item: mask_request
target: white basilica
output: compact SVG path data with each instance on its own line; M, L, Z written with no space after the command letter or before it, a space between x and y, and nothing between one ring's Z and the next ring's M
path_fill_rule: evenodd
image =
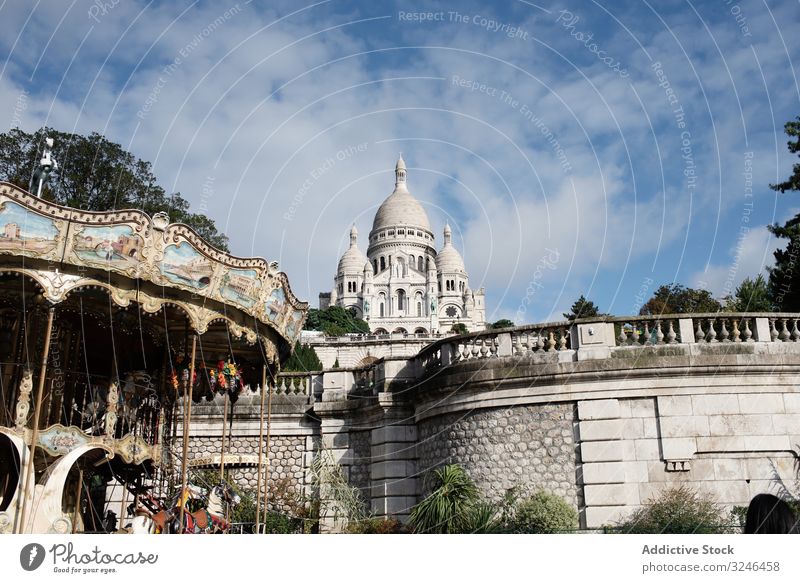
M340 258L332 292L320 294L320 309L333 305L355 309L369 324L373 333L447 333L455 323L463 323L471 331L483 330L485 326L484 289L470 290L463 259L452 243L450 225L445 225L443 247L437 254L435 240L426 212L407 188L405 163L401 156L395 168L396 179L394 191L380 206L375 216L366 255L357 246L357 229L353 226L350 233L350 247Z

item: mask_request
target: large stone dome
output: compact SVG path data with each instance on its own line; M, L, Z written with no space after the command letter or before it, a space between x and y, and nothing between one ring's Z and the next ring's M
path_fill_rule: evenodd
M396 164L396 183L394 191L380 206L375 216L373 224L373 231L388 227L406 226L420 227L431 233L430 223L427 215L422 206L407 189L406 180L406 167L402 155Z

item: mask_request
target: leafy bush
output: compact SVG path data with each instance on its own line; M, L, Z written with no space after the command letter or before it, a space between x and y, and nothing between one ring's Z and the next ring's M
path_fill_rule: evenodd
M544 490L539 490L529 498L517 504L509 525L509 531L517 533L553 533L575 529L578 525L578 515L576 509L561 498Z
M641 534L712 534L728 532L727 518L720 507L712 500L699 494L685 485L665 490L658 496L650 499L646 506L636 511L626 520L619 524L619 530L624 533Z

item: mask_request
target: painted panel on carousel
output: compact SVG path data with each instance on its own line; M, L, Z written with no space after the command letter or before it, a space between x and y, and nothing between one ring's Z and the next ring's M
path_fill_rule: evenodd
M251 309L257 303L261 288L261 283L258 278L258 272L254 269L238 269L230 268L225 271L221 279L219 290L219 294L223 299L234 303L247 309Z
M89 438L79 429L75 427L68 427L58 424L48 428L40 434L38 439L39 445L52 455L64 455L77 448L89 442Z
M75 237L74 250L79 259L88 264L125 271L131 268L135 268L141 260L141 252L143 245L143 238L135 234L132 227L128 225L115 225L106 227L84 227Z
M35 256L40 256L52 251L56 248L58 241L58 228L54 220L37 214L12 201L2 201L0 205L0 252L18 251Z
M300 331L300 324L302 320L304 315L303 311L299 310L294 310L291 315L288 321L286 328L286 336L290 339L292 344L295 342Z
M274 323L279 320L285 309L286 305L286 298L285 293L282 287L278 287L273 290L266 302L265 307L265 314L270 321Z
M172 244L165 247L164 257L159 267L162 275L171 282L200 290L205 289L209 286L213 272L213 266L211 260L199 252L187 242L184 241L178 244Z

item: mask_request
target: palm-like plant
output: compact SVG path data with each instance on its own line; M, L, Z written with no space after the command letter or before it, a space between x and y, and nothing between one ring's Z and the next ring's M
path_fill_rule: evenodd
M440 534L464 532L467 520L476 504L479 498L478 489L467 474L464 469L457 465L447 465L435 470L432 474L432 491L425 499L414 507L409 518L409 524L416 533L436 533Z

